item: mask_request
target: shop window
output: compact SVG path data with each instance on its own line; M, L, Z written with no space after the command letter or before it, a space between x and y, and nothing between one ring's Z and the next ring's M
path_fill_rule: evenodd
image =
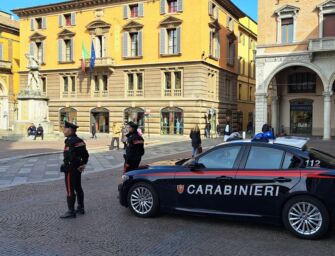
M145 113L144 109L140 108L127 108L124 112L124 122L127 123L131 121L137 124L139 124L138 125L142 132L145 132Z
M183 110L178 108L166 108L161 111L161 133L164 135L182 135L183 133L184 122L183 117Z
M91 116L90 118L91 122L91 126L90 126L91 128L93 124L94 126L95 124L97 133L109 133L109 110L105 108L96 108L91 110Z
M60 118L59 121L59 130L62 131L64 126L65 121L76 124L77 122L77 110L73 108L67 107L69 108L62 108L59 113Z

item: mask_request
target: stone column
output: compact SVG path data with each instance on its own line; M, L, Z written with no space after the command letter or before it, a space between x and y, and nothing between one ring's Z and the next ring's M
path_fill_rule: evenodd
M324 126L323 139L326 140L330 140L331 138L331 99L332 93L328 91L323 93L324 99Z
M274 130L275 134L277 134L279 129L278 124L279 126L279 111L278 100L278 96L272 96L272 106L271 124Z
M268 115L267 114L268 109L267 106L267 94L265 93L256 93L255 112L255 132L256 134L262 131L262 126L268 121L267 118Z

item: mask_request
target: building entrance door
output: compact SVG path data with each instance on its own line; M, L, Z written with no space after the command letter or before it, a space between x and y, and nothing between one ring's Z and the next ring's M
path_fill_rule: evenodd
M290 106L290 133L296 135L310 135L312 134L313 124L313 101L309 100L294 100L296 101L291 101Z

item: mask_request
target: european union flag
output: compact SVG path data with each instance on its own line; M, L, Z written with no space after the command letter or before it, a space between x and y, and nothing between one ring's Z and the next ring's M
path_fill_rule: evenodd
M94 68L95 64L96 56L94 46L93 40L92 42L91 47L91 51L90 66L90 71L92 72Z

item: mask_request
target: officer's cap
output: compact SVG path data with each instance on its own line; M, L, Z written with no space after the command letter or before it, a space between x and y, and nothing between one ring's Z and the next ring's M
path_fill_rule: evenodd
M80 127L76 125L67 121L64 122L64 127L66 128L70 128L75 130Z

